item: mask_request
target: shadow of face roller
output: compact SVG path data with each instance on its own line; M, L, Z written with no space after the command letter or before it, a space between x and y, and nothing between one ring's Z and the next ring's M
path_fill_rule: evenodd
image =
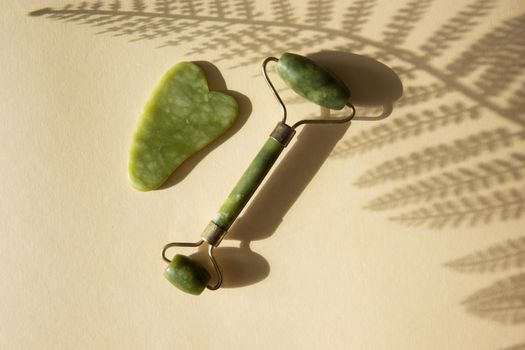
M265 258L251 250L248 244L241 244L241 247L219 247L214 249L214 255L220 266L223 279L221 287L226 288L236 288L254 284L264 279L269 275L270 267ZM209 259L206 248L200 248L198 252L191 255L190 258L198 262L209 271L214 271L214 268ZM210 283L214 285L216 276L213 276Z
M365 116L359 115L359 109L357 115L352 119L353 121L366 120L380 120L389 116L393 109L393 103L401 97L403 92L403 87L401 81L396 73L389 67L371 58L346 52L336 51L323 51L308 55L308 57L328 69L342 80L349 89L351 93L350 102L357 106L370 107L382 107L383 111L379 116Z
M275 232L292 206L317 173L339 141L350 127L350 123L345 124L315 125L305 125L299 131L297 139L285 153L283 158L277 167L271 171L270 175L243 213L234 223L225 239L240 241L240 247L216 248L217 260L224 275L224 287L239 287L259 282L269 275L270 267L267 261L260 255L250 250L249 246L251 241L266 239ZM362 117L362 120L384 119L392 112L392 104L402 95L402 84L397 75L388 67L370 58L343 52L325 51L308 57L323 65L339 77L348 87L351 93L351 102L363 106L383 106L383 114L378 117ZM210 267L205 251L197 253L194 257L204 265ZM330 114L329 110L321 108L320 114ZM292 116L290 117L300 119L305 116ZM361 116L353 118L358 121Z

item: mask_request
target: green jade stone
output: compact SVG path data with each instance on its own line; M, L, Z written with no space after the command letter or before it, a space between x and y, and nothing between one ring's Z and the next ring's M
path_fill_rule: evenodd
M168 265L164 271L165 278L175 286L184 292L195 295L200 295L206 287L211 277L207 270L197 262L183 255L177 254Z
M274 139L270 137L265 143L239 180L232 191L215 216L212 221L224 230L228 230L258 187L284 148L285 146ZM201 294L211 277L205 268L197 262L183 255L176 255L168 265L164 272L164 276L176 287L185 292L196 295Z
M258 187L280 154L285 146L272 138L269 138L239 180L221 207L212 220L216 224L224 230L228 230Z
M299 95L323 107L339 110L345 106L350 96L350 92L343 82L327 70L306 57L290 53L285 53L279 58L276 69L279 75L287 85Z
M130 184L137 190L146 191L155 189L161 186L182 162L217 138L233 125L238 113L238 104L232 96L220 92L210 91L203 71L196 64L189 62L181 62L172 67L162 78L146 105L133 138L130 154L129 169Z

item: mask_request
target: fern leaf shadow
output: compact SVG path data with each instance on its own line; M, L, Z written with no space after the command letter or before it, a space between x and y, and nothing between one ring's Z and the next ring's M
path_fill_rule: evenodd
M484 273L508 270L525 267L525 235L524 236L494 245L484 250L476 252L449 262L444 265L448 267L460 272L467 273Z
M490 319L505 324L517 324L525 322L525 273L520 273L509 278L495 282L492 286L484 288L472 295L462 302L467 311L482 318ZM485 249L446 263L445 266L462 273L492 273L525 268L525 235L496 244Z
M384 40L394 46L402 44L415 27L417 22L423 18L433 0L411 0L392 17L392 21L387 24L384 34Z
M335 0L308 0L306 4L306 13L305 18L306 22L311 23L312 25L320 27L323 26L332 19L335 8Z
M491 102L489 97L498 95L506 91L524 70L521 60L525 46L523 40L524 14L510 19L484 36L470 48L463 52L446 68L436 68L428 64L429 58L441 55L454 43L475 29L478 23L496 7L491 0L477 0L468 5L434 32L422 47L423 56L402 49L401 45L415 32L418 24L429 18L432 0L411 0L397 12L392 14L392 20L385 25L383 41L375 41L357 34L370 19L377 1L355 0L345 10L345 14L335 29L326 25L338 19L334 0L309 0L304 5L304 15L298 16L294 5L287 1L271 1L268 10L270 17L258 10L253 1L245 0L213 1L208 2L163 0L147 1L133 1L131 5L123 6L120 1L97 1L68 4L61 8L46 7L28 13L34 17L46 17L53 20L73 22L102 29L99 33L128 37L130 41L160 39L165 41L160 47L179 46L183 43L190 43L191 50L187 54L214 55L214 60L235 61L232 67L240 67L279 52L290 51L300 52L320 44L330 45L336 36L345 39L344 51L354 51L369 47L376 49L378 59L396 56L410 65L409 70L422 70L433 75L440 83L438 90L432 92L432 87L427 89L426 98L444 93L443 89L458 91L472 99L475 103L523 126L525 121L520 103L520 91L516 90L517 98L510 97L508 106L501 106ZM485 70L474 86L462 83L459 78L469 76L478 66ZM390 138L390 142L402 139L398 136ZM517 105L520 113L516 113Z
M486 225L496 220L506 221L511 220L517 220L522 217L525 209L525 189L517 187L504 190L496 190L488 194L484 194L437 202L431 205L416 209L410 211L397 216L391 217L390 220L409 226L425 226L435 229L443 229L449 227L458 227L461 225L476 226L481 225Z
M377 4L377 0L359 0L352 2L347 9L342 23L342 29L348 32L356 33L361 31L364 25L369 21L370 17L373 13L373 9Z
M504 93L520 75L524 71L523 58L525 55L525 38L523 34L525 31L525 13L505 21L500 25L480 39L472 44L470 48L462 54L454 61L448 65L447 69L453 74L460 77L468 76L481 68L484 71L479 76L474 83L481 92L489 98L499 95Z
M446 51L455 42L459 40L475 29L477 25L481 23L483 17L487 16L495 6L495 0L476 0L469 4L461 11L455 15L435 32L432 35L426 43L421 46L422 51L425 52L425 59L432 59L443 55Z
M435 229L464 226L476 226L497 221L518 220L522 218L525 205L524 179L525 171L525 153L509 151L506 155L487 158L489 154L498 153L511 147L522 145L525 138L525 131L516 131L506 128L489 130L420 150L404 156L385 161L367 171L356 180L355 185L362 188L374 187L388 182L405 181L406 183L388 192L377 195L363 207L368 210L379 211L393 210L412 205L424 204L419 207L391 217L391 220L409 226L424 226ZM465 166L465 161L478 158L483 160ZM424 176L436 170L440 171L436 175Z
M384 210L397 208L412 204L431 201L435 199L443 200L450 197L473 193L488 189L494 186L516 181L523 180L525 173L525 154L519 153L512 153L509 157L499 158L486 162L481 162L472 167L466 167L462 166L451 171L443 171L438 175L431 176L413 183L399 187L392 191L372 199L364 208L371 210Z
M439 168L443 168L449 165L457 164L471 158L479 156L488 152L494 152L500 149L507 148L521 141L525 138L525 131L513 132L507 128L501 128L494 130L488 130L463 138L454 140L448 143L442 143L435 146L426 147L420 151L410 153L406 156L398 157L391 160L384 161L375 167L367 171L356 180L355 185L361 187L368 187L413 176Z
M467 105L461 102L450 105L446 104L442 105L436 109L426 109L419 113L408 113L401 117L397 117L391 121L366 129L354 136L346 140L337 148L333 154L336 157L347 157L372 151L400 141L404 141L411 137L419 136L426 132L432 132L440 128L453 124L458 124L470 120L480 118L479 106L475 105Z
M504 324L521 324L525 322L525 272L506 279L498 281L491 286L476 293L467 298L463 303L466 308L469 312L482 318L486 318Z

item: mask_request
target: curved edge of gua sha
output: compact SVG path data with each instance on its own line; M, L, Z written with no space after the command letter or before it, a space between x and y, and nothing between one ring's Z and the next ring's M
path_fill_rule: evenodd
M159 188L184 161L219 137L232 126L238 115L239 107L235 98L230 95L216 91L210 91L204 72L200 67L191 62L180 62L166 72L154 90L142 113L132 140L128 170L131 187L141 191L147 191Z

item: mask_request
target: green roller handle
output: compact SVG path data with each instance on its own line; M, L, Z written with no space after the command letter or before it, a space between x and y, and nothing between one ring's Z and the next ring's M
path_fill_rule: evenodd
M237 183L212 220L217 225L223 229L228 230L256 190L273 165L285 146L273 138L271 136L262 147L256 156Z
M265 143L237 183L213 219L212 224L216 225L223 230L222 234L226 233L263 180L285 147L288 140L284 142L280 142L271 136ZM183 255L177 254L169 263L164 271L164 275L168 281L181 290L189 294L198 295L205 289L211 277L205 268L199 263ZM216 241L217 246L223 236ZM288 134L292 137L294 132ZM285 129L290 128L285 125Z

